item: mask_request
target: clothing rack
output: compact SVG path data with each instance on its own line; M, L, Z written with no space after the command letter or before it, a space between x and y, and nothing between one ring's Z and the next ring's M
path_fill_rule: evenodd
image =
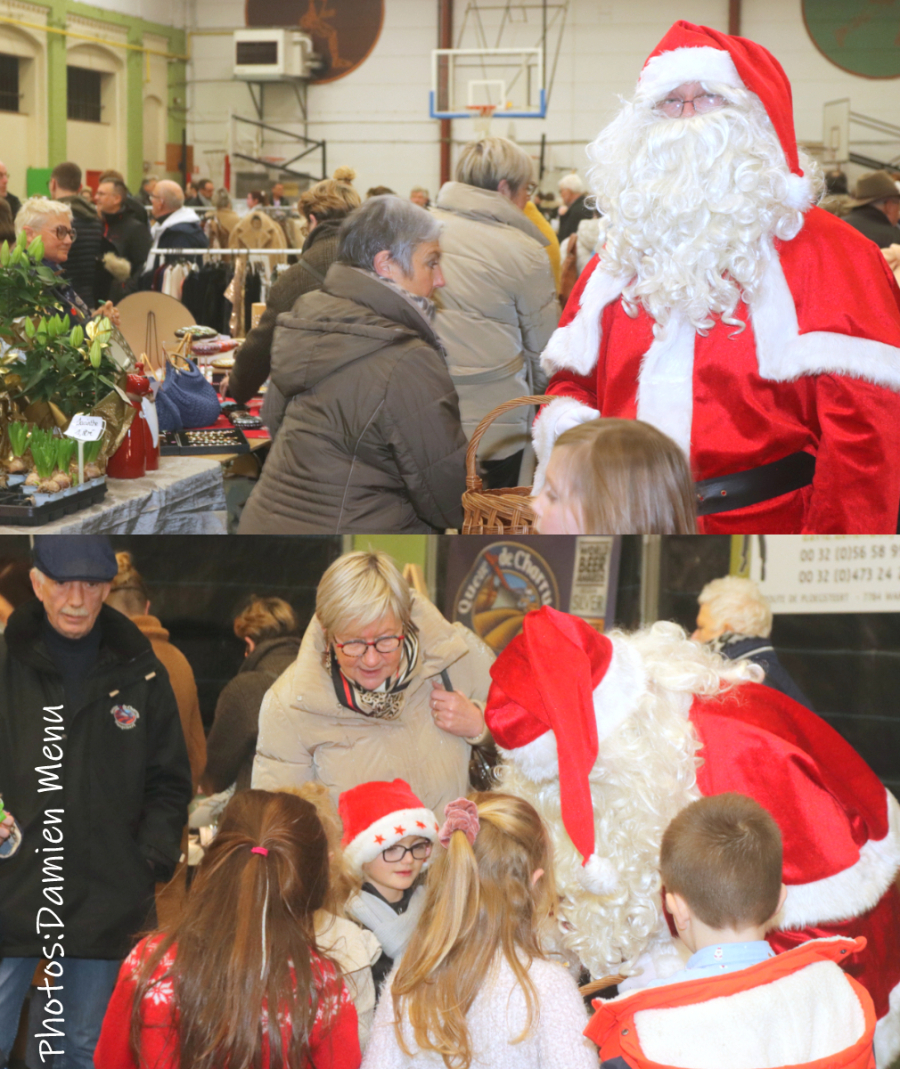
M226 256L247 255L301 255L303 250L298 248L276 249L255 249L185 248L179 249L168 248L151 250L152 255L157 256L177 255L194 257L206 255L222 255Z

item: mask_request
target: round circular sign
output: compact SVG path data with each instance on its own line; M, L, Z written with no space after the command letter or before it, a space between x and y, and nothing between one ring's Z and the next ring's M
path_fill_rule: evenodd
M893 0L840 0L803 0L802 9L806 28L816 47L830 62L850 73L870 78L889 78L900 77L900 15Z
M350 73L362 64L377 43L382 27L384 15L384 0L246 0L245 19L247 27L287 27L300 29L312 38L316 52L322 57L322 65L311 80L314 84L336 80Z

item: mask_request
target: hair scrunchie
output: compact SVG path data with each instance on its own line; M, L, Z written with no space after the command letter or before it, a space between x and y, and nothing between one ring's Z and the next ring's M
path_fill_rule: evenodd
M460 798L450 802L444 808L445 821L438 834L439 841L445 849L449 846L450 838L455 831L463 831L469 843L473 846L480 827L477 807L474 802L465 798Z

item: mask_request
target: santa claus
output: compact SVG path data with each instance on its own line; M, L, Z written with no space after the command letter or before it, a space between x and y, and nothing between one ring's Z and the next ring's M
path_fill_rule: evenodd
M564 940L594 977L621 973L633 987L676 971L684 964L663 912L658 871L660 841L671 818L696 797L733 791L752 796L769 810L782 829L787 900L769 940L777 952L824 935L866 936L868 947L847 970L869 989L879 1018L875 1046L879 1065L886 1066L900 1053L900 862L900 807L854 750L820 718L791 699L762 685L759 666L730 661L688 639L677 625L663 623L633 635L600 635L581 619L545 607L525 616L523 630L496 660L485 719L504 758L499 787L528 799L538 810L553 836Z
M603 215L596 257L579 280L541 362L559 399L544 408L534 426L538 492L553 443L564 430L600 415L647 420L675 440L691 459L704 532L896 532L900 496L900 292L878 248L834 216L813 206L823 188L819 172L796 148L789 81L774 56L751 41L680 21L671 28L643 68L635 96L589 148L591 185Z

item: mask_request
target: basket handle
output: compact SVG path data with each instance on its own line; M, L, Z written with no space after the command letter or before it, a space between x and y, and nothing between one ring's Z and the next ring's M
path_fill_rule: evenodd
M541 405L552 402L557 397L548 395L532 395L509 400L496 407L481 420L472 434L466 451L466 485L468 490L480 491L482 487L482 481L476 474L477 449L484 434L497 417L516 407L527 405Z

